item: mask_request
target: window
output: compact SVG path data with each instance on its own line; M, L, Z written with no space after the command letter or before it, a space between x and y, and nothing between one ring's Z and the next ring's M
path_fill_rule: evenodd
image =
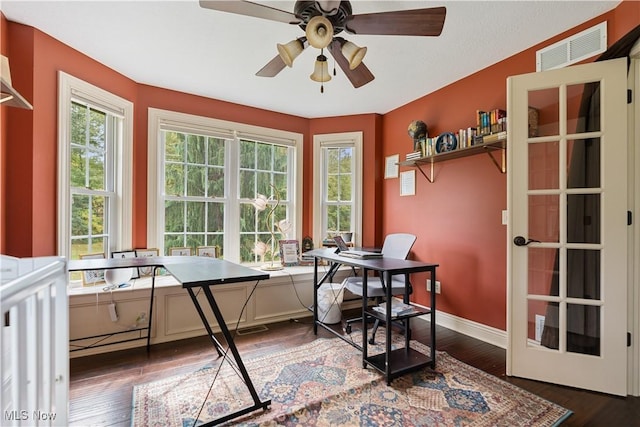
M58 197L58 254L76 260L83 254L101 253L108 257L111 251L131 248L131 205L132 129L133 107L132 103L62 72L59 75L59 88Z
M316 244L320 244L322 239L345 232L353 232L356 245L361 242L362 168L362 132L339 134L317 135L314 138L314 158L320 159L314 171L314 188L319 189L315 196L316 200L314 204L314 232Z
M296 236L296 226L301 220L300 204L295 203L301 196L301 181L302 135L156 109L149 109L149 195L148 246L158 247L166 255L172 247L218 246L224 258L233 262L251 263L260 261L254 251L257 242L263 242L272 248L265 259L269 260L278 250L277 240L285 236L279 233L278 224L282 219L292 223L291 238ZM267 199L267 208L263 211L257 210L253 203L259 193Z

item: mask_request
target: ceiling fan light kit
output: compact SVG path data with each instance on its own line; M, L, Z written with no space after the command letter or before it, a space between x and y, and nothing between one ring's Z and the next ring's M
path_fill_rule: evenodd
M314 72L310 76L311 80L322 83L327 82L331 80L331 76L328 70L328 65L326 56L321 54L317 58L315 64Z
M349 34L380 35L430 36L441 35L446 15L446 7L441 7L362 14L353 14L350 1L344 0L307 1L299 0L295 2L293 13L257 3L242 0L224 1L200 0L200 7L231 13L260 18L299 26L305 32L306 38L302 37L286 44L277 44L278 55L257 72L257 76L274 77L286 66L292 67L293 60L309 45L321 50L315 65L315 69L311 76L312 80L322 82L331 80L328 70L327 62L322 50L327 48L346 76L356 89L372 81L375 77L362 61L367 51L367 47L360 47L337 35L344 31Z
M334 32L333 26L329 20L323 16L315 16L310 19L306 26L305 32L310 45L318 49L324 49L330 44L333 38Z
M360 65L367 51L367 47L360 47L353 43L348 41L342 46L342 53L345 57L349 63L350 70L353 70Z
M288 67L292 67L293 62L298 55L303 51L304 45L301 39L295 39L286 44L277 44L277 49L280 57Z

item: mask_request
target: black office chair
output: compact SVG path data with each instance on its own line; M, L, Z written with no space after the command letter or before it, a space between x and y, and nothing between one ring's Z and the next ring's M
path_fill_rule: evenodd
M416 239L415 235L404 233L397 233L387 235L383 244L382 253L384 258L406 259ZM367 296L374 299L378 305L386 295L386 291L383 285L382 277L378 280L368 278L367 285ZM361 296L363 295L363 281L362 277L349 277L343 280L342 285L352 293ZM391 295L405 295L405 278L403 274L403 277L397 276L392 277L391 286ZM345 329L346 333L351 333L351 323L363 321L362 317L345 320ZM376 318L369 343L375 344L375 335L381 322ZM409 283L408 295L413 291ZM405 333L410 333L406 329Z

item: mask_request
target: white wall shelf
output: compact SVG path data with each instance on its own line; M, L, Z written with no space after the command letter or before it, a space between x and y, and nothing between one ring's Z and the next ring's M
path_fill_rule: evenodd
M434 164L439 162L486 153L501 173L506 173L506 137L501 136L497 140L450 151L420 158L399 162L397 165L417 168L430 183L434 183ZM429 165L430 171L430 175L422 168ZM499 151L500 158L498 160L493 153Z

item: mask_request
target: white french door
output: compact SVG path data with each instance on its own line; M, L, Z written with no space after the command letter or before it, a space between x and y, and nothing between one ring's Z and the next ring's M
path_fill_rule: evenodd
M508 209L510 213L507 278L508 286L508 331L507 374L527 378L619 395L627 395L627 159L626 58L516 76L508 78Z

